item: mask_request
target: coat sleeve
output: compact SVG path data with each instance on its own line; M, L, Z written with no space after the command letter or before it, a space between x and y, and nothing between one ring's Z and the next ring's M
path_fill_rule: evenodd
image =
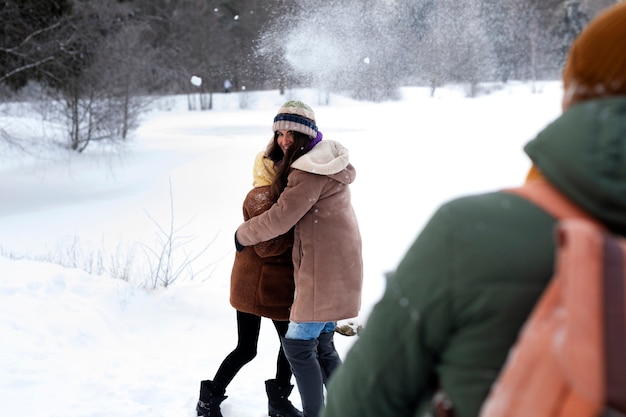
M293 246L293 231L290 231L285 234L281 235L277 237L264 242L261 242L253 246L253 248L257 255L263 258L268 257L277 256L283 254Z
M236 233L238 241L245 246L255 245L260 242L266 241L286 233L295 226L298 222L313 206L319 200L324 183L329 180L326 176L322 176L303 172L295 169L289 176L288 184L281 194L278 200L270 209L259 215L248 220L240 225Z
M253 190L249 193L244 201L243 210L245 220L255 217L270 209L273 204L269 194L269 187L264 187L264 189ZM286 233L266 241L261 242L251 247L259 257L268 257L281 255L293 246L293 230Z
M344 362L331 379L328 390L327 403L321 417L373 417L388 416L407 417L417 415L416 411L420 405L429 400L433 392L437 355L445 343L450 325L449 300L450 296L449 287L453 272L449 261L442 261L442 256L449 258L455 256L448 243L449 236L445 214L440 210L432 218L406 254L395 272L388 279L384 295L374 308L359 338L348 353Z

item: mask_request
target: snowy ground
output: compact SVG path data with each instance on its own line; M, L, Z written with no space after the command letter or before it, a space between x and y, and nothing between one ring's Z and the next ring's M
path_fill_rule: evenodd
M23 156L2 146L0 160L0 347L0 415L5 416L50 417L193 417L200 379L210 379L236 342L235 313L228 301L230 271L234 254L233 233L241 221L241 203L251 184L253 159L271 138L270 122L283 101L300 98L313 107L325 138L341 141L348 149L358 177L351 190L363 237L365 274L362 315L355 319L362 324L384 288L384 272L393 268L436 207L452 197L521 183L530 164L521 147L560 113L560 83L552 82L534 85L513 83L476 98L466 98L462 88L439 89L432 98L427 88L404 88L400 101L379 103L359 102L331 94L329 104L321 104L321 96L311 90L288 91L283 97L276 92L217 94L212 112L186 111L186 97L159 100L132 139L122 151L94 147L79 155L37 146L31 156ZM244 368L229 387L222 408L225 417L262 417L268 410L263 381L274 376L278 341L270 321L263 321L257 359ZM161 228L167 231L173 225L179 248L175 250L175 265L186 264L190 256L199 255L171 286L150 291L149 267L154 260L147 254L160 248ZM31 139L39 138L40 122L28 112L14 112L12 117L0 115L1 125ZM337 346L342 357L355 339L338 335ZM121 276L126 265L130 265L127 282L110 276ZM291 400L300 407L300 398L295 390ZM65 268L52 263L60 261L76 268ZM248 103L245 109L239 108L243 98Z

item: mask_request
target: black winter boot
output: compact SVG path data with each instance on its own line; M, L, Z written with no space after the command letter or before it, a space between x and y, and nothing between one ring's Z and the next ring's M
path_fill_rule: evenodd
M293 385L280 386L276 379L266 380L265 382L268 399L268 416L273 417L303 417L303 413L293 406L293 405L288 398L292 391Z
M317 350L318 340L294 340L281 337L281 341L285 354L288 359L298 386L302 401L304 417L318 417L321 411L324 402L323 385L323 376L317 355Z
M334 344L334 332L328 332L324 333L321 333L318 339L318 349L317 347L319 361L323 375L323 381L325 386L330 377L338 366L342 363Z
M220 405L227 397L223 393L216 389L212 381L209 380L201 381L200 394L196 409L198 417L223 417L220 409Z

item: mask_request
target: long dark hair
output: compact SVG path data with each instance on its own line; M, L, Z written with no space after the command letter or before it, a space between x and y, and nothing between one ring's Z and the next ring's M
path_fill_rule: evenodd
M270 187L270 191L275 202L287 185L287 179L293 162L303 155L308 152L308 145L310 144L311 138L305 134L295 131L290 131L294 139L293 143L285 155L277 142L278 132L275 132L272 142L267 147L266 154L274 163L276 171L275 176Z

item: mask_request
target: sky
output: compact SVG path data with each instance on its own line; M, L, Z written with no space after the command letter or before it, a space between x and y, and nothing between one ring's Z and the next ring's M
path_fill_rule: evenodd
M253 159L271 139L271 122L281 103L296 98L312 106L324 138L338 141L348 148L358 176L350 188L363 239L364 279L361 315L342 322L367 326L367 316L384 291L384 273L393 269L437 207L452 198L522 184L530 164L521 147L560 114L561 85L556 82L482 85L480 95L469 99L463 86L440 87L432 97L428 88L402 87L399 100L378 103L357 101L340 95L327 96L313 89L215 94L212 111L187 111L187 96L158 98L130 140L121 146L90 145L82 155L62 149L58 126L42 124L40 118L18 103L2 103L0 123L24 145L28 153L0 144L0 291L0 415L16 417L194 417L200 380L212 378L222 360L236 345L235 311L229 304L229 283L234 253L233 234L242 220L242 201L252 185ZM257 358L242 369L228 388L222 410L224 417L260 417L268 415L264 381L274 377L279 342L270 320L262 322ZM173 244L168 286L153 279L158 259L169 237ZM336 335L336 345L342 359L358 337ZM302 405L296 388L290 398L299 409Z

